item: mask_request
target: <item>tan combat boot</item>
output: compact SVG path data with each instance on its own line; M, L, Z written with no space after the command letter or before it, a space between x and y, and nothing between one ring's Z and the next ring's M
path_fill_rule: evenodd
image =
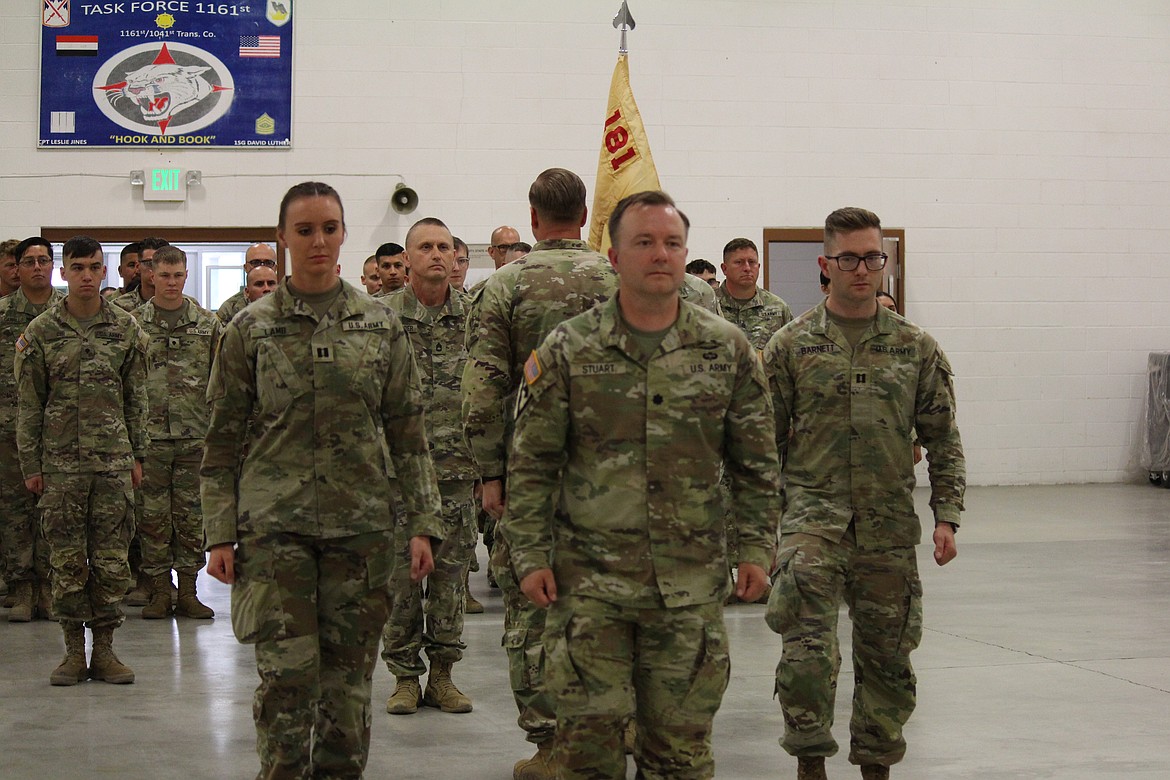
M147 605L141 610L141 617L145 619L161 619L169 617L172 613L172 609L170 593L170 578L166 576L160 576L149 579L149 599Z
M451 678L451 670L452 664L448 662L432 662L425 691L421 702L426 706L438 708L443 712L454 713L466 713L472 711L472 701L456 687Z
M33 602L33 587L31 581L26 580L13 584L14 602L8 616L8 621L21 623L31 621L34 607Z
M115 654L112 647L113 627L107 626L93 629L93 646L90 664L90 678L97 680L102 680L114 684L124 684L133 683L135 679L135 673L120 661Z
M56 622L57 618L53 610L51 588L47 576L40 581L38 591L37 603L36 607L39 617L44 620Z
M797 780L827 780L825 768L825 757L817 756L819 757L798 757L798 765Z
M418 677L396 677L396 686L394 691L387 701L386 711L391 714L412 714L416 712L422 697L421 688Z
M62 622L62 626L66 648L66 654L60 665L51 673L50 680L51 685L58 686L70 686L86 680L89 675L86 662L85 651L84 626L82 622Z
M139 570L136 583L132 589L126 594L125 601L128 606L144 606L148 604L150 596L150 577L144 572Z
M180 572L178 576L179 581L177 605L175 611L177 615L194 619L212 619L215 615L213 610L198 600L196 586L196 573L186 574Z
M548 740L538 745L537 753L530 758L518 762L514 765L513 774L513 780L555 780L557 773L555 764L553 760L553 740Z
M889 769L887 766L874 764L861 765L861 773L863 780L888 780L889 776Z
M466 599L464 612L468 614L480 614L484 612L484 607L482 603L475 599L470 590L469 583L469 572L465 572L464 583L465 587Z

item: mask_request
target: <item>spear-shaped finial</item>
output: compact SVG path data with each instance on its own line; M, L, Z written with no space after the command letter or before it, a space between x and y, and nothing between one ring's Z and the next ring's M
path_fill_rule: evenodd
M626 0L623 0L620 10L614 18L613 22L613 26L621 31L619 50L620 55L628 53L626 32L634 29L636 24L629 10Z

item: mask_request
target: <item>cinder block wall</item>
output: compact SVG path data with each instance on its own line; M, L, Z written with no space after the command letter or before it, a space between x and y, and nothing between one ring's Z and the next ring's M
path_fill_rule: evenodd
M1170 8L1163 2L939 0L908 2L745 0L632 0L638 27L630 36L633 82L663 183L692 216L691 255L713 258L732 236L760 237L762 227L817 225L835 206L864 205L907 232L907 312L937 335L955 366L971 483L988 484L1114 481L1139 478L1135 452L1148 351L1170 349L1170 227ZM290 151L163 150L36 150L39 3L1 0L0 235L24 237L44 225L254 225L274 222L278 199L290 184L310 178L330 180L345 197L349 235L343 259L345 276L356 280L362 259L381 241L401 240L412 219L394 214L387 202L399 173L421 194L418 216L439 215L471 242L486 242L491 228L506 221L527 230L526 190L536 172L556 164L578 170L592 190L603 113L619 35L609 24L620 3L591 0L300 0L296 4L295 148ZM183 204L144 206L124 178L126 171L167 162L204 171L204 185Z

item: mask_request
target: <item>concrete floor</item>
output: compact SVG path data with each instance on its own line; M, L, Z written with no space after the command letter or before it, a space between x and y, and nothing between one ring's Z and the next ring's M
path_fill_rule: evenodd
M908 755L891 773L895 778L1085 778L1170 778L1170 491L1143 485L971 488L956 561L939 570L925 545L919 549L927 609L927 636L914 658L919 681L919 706L907 729ZM0 778L249 778L256 772L250 698L257 678L250 649L237 644L231 634L226 586L201 580L202 593L222 617L210 622L139 620L135 608L115 639L121 656L137 673L136 685L114 686L92 681L72 688L50 688L47 677L60 659L63 646L56 623L0 624ZM487 606L486 614L467 617L467 658L456 667L456 682L476 702L473 714L452 715L424 709L414 716L389 716L382 709L394 682L383 666L375 677L375 719L368 777L428 779L508 780L513 762L531 753L516 725L501 642L502 607L480 574L473 576L472 590ZM716 777L734 780L795 777L795 763L776 744L783 723L771 689L781 641L763 625L763 606L736 606L726 612L732 640L732 679L715 724ZM837 740L846 743L851 676L845 660L837 709ZM830 778L858 777L842 752L828 762ZM926 517L925 493L919 492L920 513ZM848 659L848 628L842 654Z

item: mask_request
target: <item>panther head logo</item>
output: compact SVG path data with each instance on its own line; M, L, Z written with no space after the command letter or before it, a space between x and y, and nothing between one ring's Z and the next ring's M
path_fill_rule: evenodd
M137 104L145 120L161 122L168 120L174 115L212 94L212 86L200 75L209 69L204 67L169 65L148 65L126 75L126 80L120 91L110 94L111 100L116 101L124 96Z
M106 94L110 108L124 115L135 110L118 107L127 100L138 109L143 125L157 125L159 133L165 135L168 126L178 113L192 109L214 94L231 90L231 86L212 84L203 75L213 68L206 65L177 63L164 43L151 64L124 71L124 80L95 87Z

